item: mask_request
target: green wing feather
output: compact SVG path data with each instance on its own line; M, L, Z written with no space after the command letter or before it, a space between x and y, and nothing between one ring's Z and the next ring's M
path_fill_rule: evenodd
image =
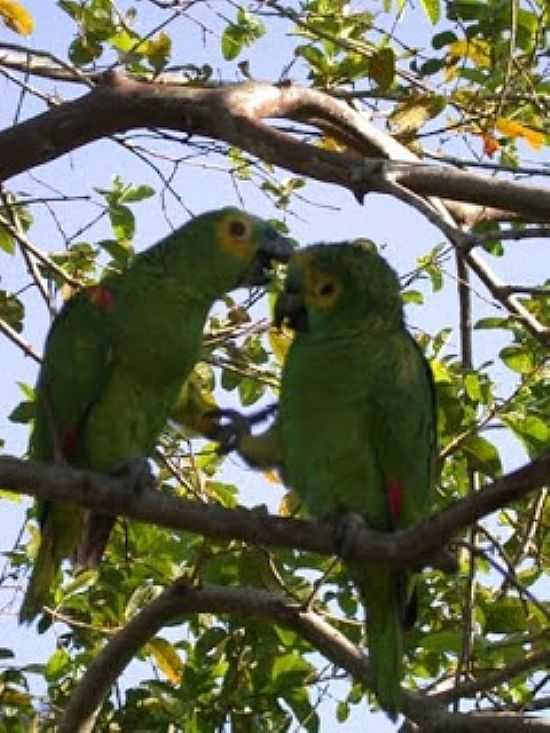
M28 455L33 459L46 462L61 458L73 464L78 456L79 442L87 416L104 389L112 367L108 340L101 316L89 301L88 293L84 291L76 295L65 305L52 326L46 343L45 356L37 386L36 415ZM84 511L76 505L39 502L37 508L41 530L41 541L26 594L20 612L20 622L29 622L34 618L46 601L51 587L63 559L73 554L80 535Z

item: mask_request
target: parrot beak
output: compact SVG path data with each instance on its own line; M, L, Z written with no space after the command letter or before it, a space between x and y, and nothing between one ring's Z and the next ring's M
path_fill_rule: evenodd
M282 235L274 227L269 227L266 231L255 258L246 274L242 284L254 286L263 285L267 284L270 280L273 273L272 266L273 261L278 262L287 263L296 245L295 241Z
M308 330L308 319L307 312L303 298L301 294L297 292L290 292L286 289L278 298L275 304L274 313L274 326L279 329L285 321L292 330L304 332Z

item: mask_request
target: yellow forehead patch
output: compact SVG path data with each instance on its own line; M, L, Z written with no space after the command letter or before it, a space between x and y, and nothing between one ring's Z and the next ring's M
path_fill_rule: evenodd
M250 260L254 255L256 248L254 237L254 224L252 220L245 215L237 213L232 213L223 217L216 225L215 229L217 245L225 252L235 257L246 260Z

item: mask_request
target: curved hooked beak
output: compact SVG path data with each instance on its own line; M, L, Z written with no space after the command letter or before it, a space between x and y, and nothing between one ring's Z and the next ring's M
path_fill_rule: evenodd
M274 228L270 227L266 233L253 261L242 281L243 285L259 286L267 284L270 280L273 274L273 262L287 263L291 255L295 248L295 241L288 237L282 235Z
M286 322L288 326L294 330L303 332L308 330L308 318L304 300L302 295L298 292L294 292L287 290L280 294L275 304L274 313L274 326L279 329L282 324Z

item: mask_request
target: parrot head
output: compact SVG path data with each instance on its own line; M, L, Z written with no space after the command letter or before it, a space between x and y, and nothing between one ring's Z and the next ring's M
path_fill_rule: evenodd
M211 260L213 269L218 269L225 281L224 291L241 286L254 286L266 284L271 276L273 262L287 262L294 249L294 241L282 235L270 222L254 216L236 208L228 207L212 212L208 212L197 217L190 223L190 227L209 227L211 236L201 237L203 244L207 242L216 249Z
M314 245L295 252L289 262L285 288L275 304L275 325L279 326L284 322L297 331L320 332L327 329L334 333L341 329L353 328L358 321L367 322L373 327L386 328L401 325L403 316L398 277L386 261L379 255L374 244L364 238L356 241Z

